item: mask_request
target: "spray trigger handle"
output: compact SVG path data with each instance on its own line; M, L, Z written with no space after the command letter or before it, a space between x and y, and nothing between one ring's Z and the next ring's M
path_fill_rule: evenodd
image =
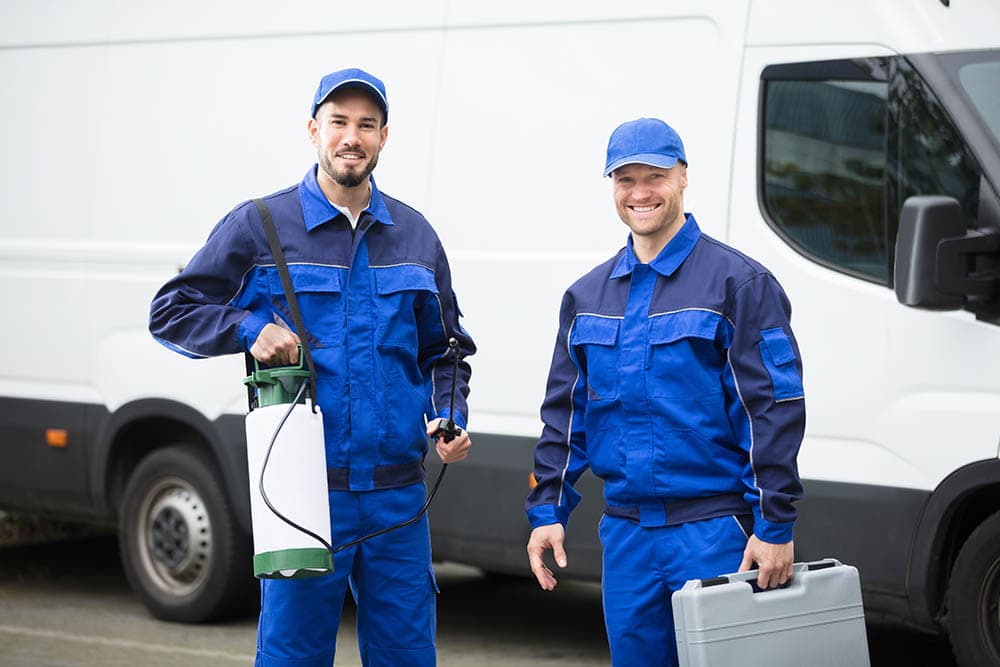
M451 419L449 419L434 432L432 437L435 439L442 436L446 443L449 442L462 435L462 429Z

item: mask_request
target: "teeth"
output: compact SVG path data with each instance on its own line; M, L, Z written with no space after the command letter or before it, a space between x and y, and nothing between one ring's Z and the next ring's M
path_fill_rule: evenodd
M654 205L647 206L633 206L632 209L637 212L648 212L653 210L658 207Z

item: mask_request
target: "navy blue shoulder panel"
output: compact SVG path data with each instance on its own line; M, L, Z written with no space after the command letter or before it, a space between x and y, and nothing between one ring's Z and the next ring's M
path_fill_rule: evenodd
M611 258L593 269L573 283L567 291L566 295L575 304L574 313L589 313L615 317L623 316L628 293L629 281L628 277L612 279L610 276L627 250L623 248Z
M666 313L693 308L710 310L728 317L732 311L734 294L745 284L753 279L769 273L762 265L735 249L702 233L691 253L671 277L658 281L651 304L651 314Z
M368 231L369 245L369 261L372 266L390 266L409 263L421 264L432 270L436 268L439 256L443 253L438 236L424 216L413 208L382 192L382 198L392 218L393 225L376 224Z

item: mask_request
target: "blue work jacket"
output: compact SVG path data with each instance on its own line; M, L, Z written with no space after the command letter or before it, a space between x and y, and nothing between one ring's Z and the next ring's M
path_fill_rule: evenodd
M299 184L263 198L271 212L292 279L317 374L317 401L323 416L330 487L358 491L406 485L423 479L422 461L428 447L424 418L448 417L452 384L457 382L454 420L465 428L470 367L463 361L456 379L447 342L450 335L458 339L462 358L476 351L472 340L461 326L448 263L437 234L419 212L380 192L371 178L371 201L359 218L356 232L318 188L315 165ZM162 287L151 304L150 329L157 341L186 356L198 358L248 351L265 325L273 322L296 330L257 209L252 202L245 202L224 217L185 268Z
M692 214L686 214L685 224L650 264L639 263L630 245L572 285L563 297L556 345L541 415L545 427L536 448L534 475L537 482L525 505L532 527L566 522L581 496L572 486L588 466L603 481L607 513L631 518L646 526L670 525L729 514L753 514L755 535L770 543L789 542L796 513L792 503L802 495L796 462L805 422L800 358L789 322L791 305L774 277L758 263L701 232Z

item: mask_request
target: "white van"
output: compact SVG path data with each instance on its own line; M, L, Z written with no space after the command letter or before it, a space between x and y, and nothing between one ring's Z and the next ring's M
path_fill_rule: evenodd
M150 298L234 204L296 183L316 157L304 134L312 92L322 74L344 66L362 66L386 81L393 113L389 140L376 174L380 188L423 211L443 238L465 320L481 351L472 359L473 455L451 471L430 513L436 557L470 563L489 571L527 574L523 510L560 298L571 281L619 249L626 238L600 175L607 135L623 120L660 116L681 132L690 161L687 203L706 231L768 265L788 291L805 368L808 422L799 462L806 491L795 533L798 560L835 556L860 568L867 610L931 631L947 630L962 665L1000 665L1000 313L997 241L1000 223L1000 4L991 0L807 1L795 0L476 2L389 0L346 7L319 1L131 3L15 0L0 4L0 287L8 297L0 360L0 507L119 525L124 565L135 590L156 616L197 622L243 605L250 578L242 358L190 361L157 345L145 330ZM603 504L592 477L570 533L570 575L597 577L600 558L593 524Z

